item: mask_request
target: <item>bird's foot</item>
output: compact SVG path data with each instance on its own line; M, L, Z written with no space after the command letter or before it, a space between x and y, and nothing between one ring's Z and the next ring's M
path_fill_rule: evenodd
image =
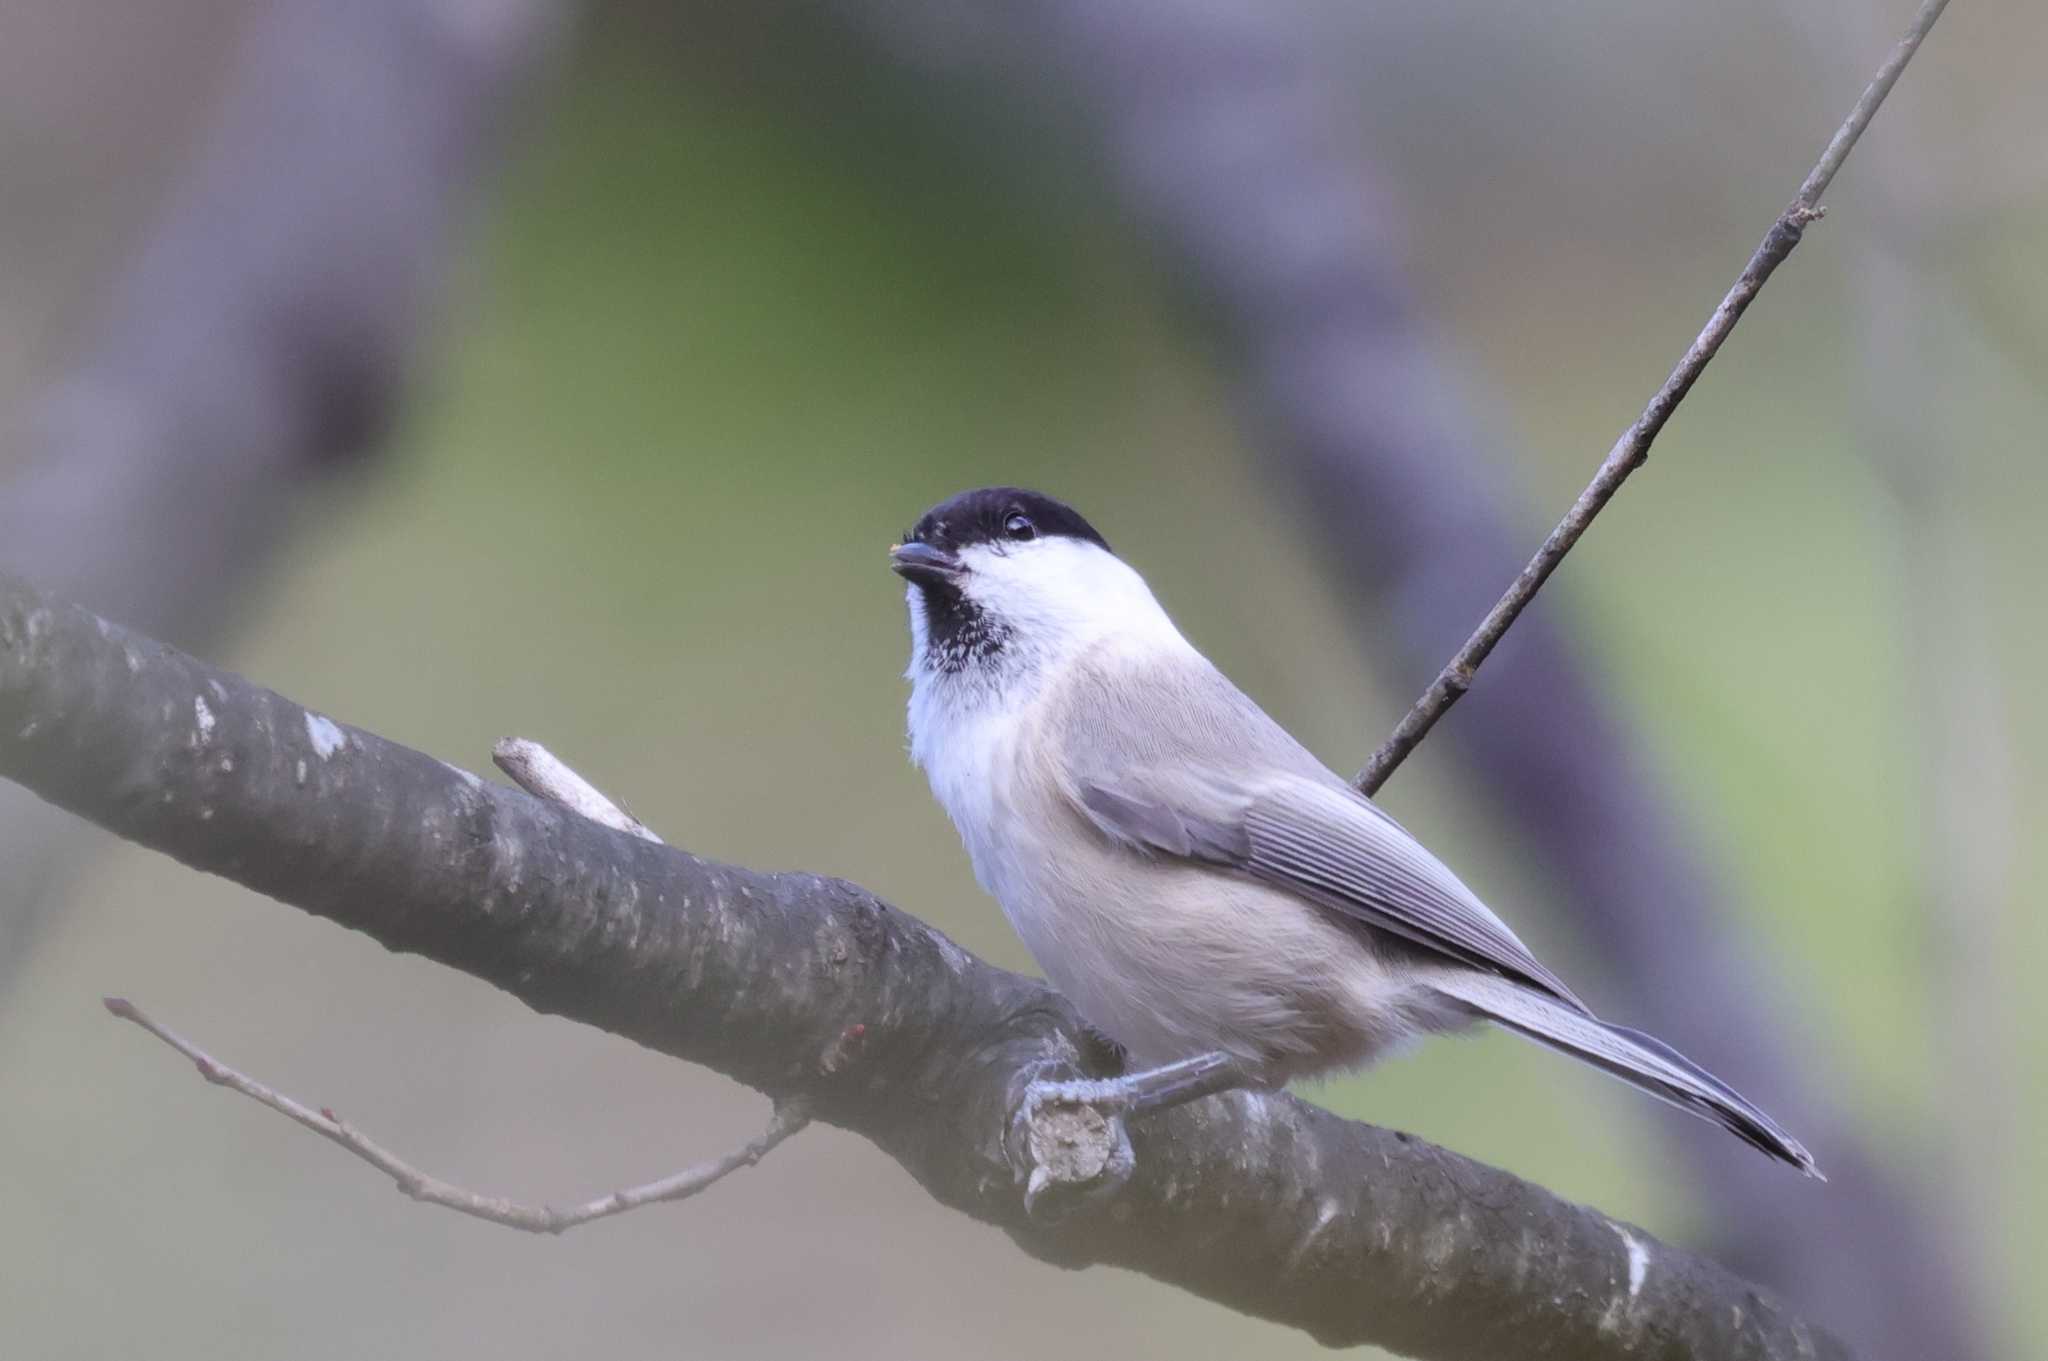
M1027 1213L1040 1220L1055 1221L1107 1199L1125 1184L1136 1163L1123 1118L1123 1105L1112 1079L1056 1080L1034 1079L1025 1085L1009 1124L1007 1148L1013 1170L1025 1184L1024 1199Z
M1006 1146L1013 1170L1024 1183L1027 1213L1052 1220L1109 1197L1127 1181L1136 1162L1124 1123L1126 1117L1159 1110L1246 1084L1250 1079L1230 1056L1214 1053L1111 1078L1054 1080L1035 1076L1024 1084L1012 1116Z

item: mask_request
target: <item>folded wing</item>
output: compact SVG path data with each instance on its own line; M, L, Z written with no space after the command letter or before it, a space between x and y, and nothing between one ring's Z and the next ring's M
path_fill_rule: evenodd
M1213 767L1129 768L1113 773L1090 772L1077 776L1077 802L1104 833L1150 852L1225 866L1459 962L1521 982L1586 1015L1584 1004L1453 874L1391 818L1363 797L1334 783L1289 773L1269 775L1243 787Z

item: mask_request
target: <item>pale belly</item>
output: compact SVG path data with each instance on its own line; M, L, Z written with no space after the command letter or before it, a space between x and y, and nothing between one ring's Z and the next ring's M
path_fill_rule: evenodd
M977 872L1047 976L1090 1023L1146 1065L1221 1049L1280 1082L1288 1077L1366 1064L1417 1031L1413 997L1358 931L1284 893L1218 869L1139 857L1074 820L1054 853L1037 844L974 847Z
M913 730L927 735L914 748L938 798L960 831L977 875L1047 976L1092 1026L1120 1045L1141 1065L1216 1051L1227 1052L1273 1081L1368 1063L1419 1032L1460 1027L1467 1019L1418 982L1405 948L1285 893L1218 867L1150 856L1110 839L1059 789L1059 765L1038 738L1045 704L1009 711L948 711L938 699L913 697Z

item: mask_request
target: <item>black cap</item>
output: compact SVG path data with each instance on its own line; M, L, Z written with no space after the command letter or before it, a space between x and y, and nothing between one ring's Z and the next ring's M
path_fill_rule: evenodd
M1092 543L1113 552L1098 531L1070 505L1045 494L1017 487L990 487L963 492L931 508L904 537L905 544L924 544L952 555L973 544L1015 542L1032 538L1064 536Z

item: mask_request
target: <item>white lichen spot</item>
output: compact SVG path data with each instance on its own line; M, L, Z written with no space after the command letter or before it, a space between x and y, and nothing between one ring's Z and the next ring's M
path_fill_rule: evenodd
M956 976L964 975L975 963L973 957L953 943L950 939L941 936L934 939L940 960L948 972Z
M235 764L232 756L225 755L220 758L218 764L218 768L221 773L230 773L235 769Z
M1316 1219L1303 1233L1287 1254L1286 1267L1290 1272L1299 1267L1313 1249L1316 1243L1341 1214L1341 1206L1334 1197L1324 1197L1319 1201Z
M1646 1278L1650 1255L1648 1248L1619 1225L1611 1225L1624 1243L1627 1257L1629 1299L1633 1300L1639 1295Z
M124 647L123 651L125 664L130 674L138 674L141 669L141 659L132 647Z
M1442 1273L1452 1260L1459 1242L1461 1223L1451 1218L1439 1218L1422 1234L1420 1257L1429 1274L1433 1277Z
M203 696L195 696L193 702L197 742L202 745L210 740L216 725L215 716Z
M297 785L302 787L306 784L309 772L307 762L302 758L296 762L295 775Z
M1239 1091L1228 1094L1239 1101L1241 1110L1240 1117L1245 1134L1239 1142L1239 1151L1248 1166L1251 1153L1262 1147L1270 1137L1272 1107L1261 1094L1249 1091Z
M228 700L228 692L225 686L217 679L208 679L208 686L219 700L224 701Z
M341 728L330 719L309 710L305 715L305 723L310 741L316 754L323 760L329 759L346 745L347 737Z
M215 815L215 811L212 807L202 806L199 813L201 821L210 821Z
M38 720L32 718L23 725L18 734L19 740L26 742L34 737L39 729L40 725Z

